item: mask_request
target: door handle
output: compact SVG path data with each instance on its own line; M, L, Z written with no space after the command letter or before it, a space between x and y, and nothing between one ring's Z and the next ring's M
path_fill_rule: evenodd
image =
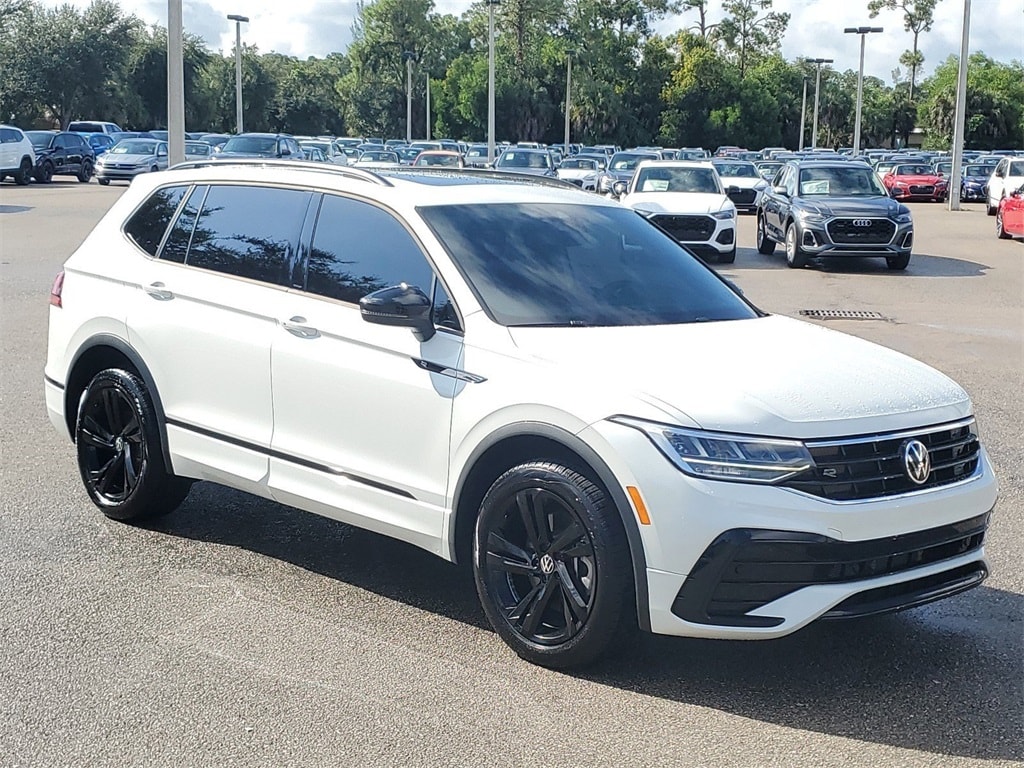
M174 295L171 291L165 290L165 284L162 282L154 282L149 285L144 287L145 292L150 296L156 300L165 301L173 299Z
M290 333L299 338L307 339L311 339L319 337L319 331L314 327L306 325L306 318L299 316L295 316L286 321L282 321L282 327Z

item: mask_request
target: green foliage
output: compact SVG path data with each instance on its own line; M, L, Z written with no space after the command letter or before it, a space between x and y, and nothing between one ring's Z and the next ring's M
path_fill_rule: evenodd
M778 50L790 19L790 14L771 11L773 0L723 0L722 7L727 15L718 26L715 33L731 60L736 63L741 78L745 76L749 65Z

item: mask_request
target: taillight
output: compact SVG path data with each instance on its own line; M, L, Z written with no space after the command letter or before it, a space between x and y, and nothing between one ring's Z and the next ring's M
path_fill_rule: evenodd
M49 299L49 304L58 307L62 307L62 292L65 273L62 269L55 278L51 291Z

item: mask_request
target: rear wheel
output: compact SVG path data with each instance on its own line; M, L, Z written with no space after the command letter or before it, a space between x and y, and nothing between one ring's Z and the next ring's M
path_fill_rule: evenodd
M586 665L621 645L636 626L629 549L618 513L604 491L585 475L558 463L532 462L513 467L496 480L483 499L474 536L474 577L484 612L495 631L520 657L551 669Z
M83 161L79 172L77 175L79 182L85 183L89 182L93 175L93 164L87 161Z
M785 244L787 265L792 268L802 268L807 264L808 258L806 254L799 246L799 235L796 223L792 221L786 229Z
M1011 235L1005 231L1002 210L998 210L996 216L996 234L999 239L1011 239Z
M765 255L770 255L774 253L776 248L776 243L768 236L763 216L759 215L757 219L756 235L757 249L760 254Z
M192 482L172 475L166 470L156 413L145 385L135 374L119 369L105 369L94 376L80 399L75 435L79 469L86 490L93 502L110 518L123 521L138 520L166 514L178 507L187 495Z
M27 158L21 162L18 174L14 176L16 184L23 186L28 185L32 179L33 173L33 167L31 161Z

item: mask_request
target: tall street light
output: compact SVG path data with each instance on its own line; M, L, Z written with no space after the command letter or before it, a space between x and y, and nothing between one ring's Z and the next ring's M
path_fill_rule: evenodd
M406 65L407 82L406 83L406 99L407 103L406 118L406 140L411 143L412 139L412 62L417 58L415 53L405 49L402 53L402 59Z
M182 0L168 0L167 82L168 142L168 164L173 165L184 161L184 134L185 130L184 111L183 44Z
M486 0L488 11L488 120L487 127L488 135L487 139L488 147L487 163L493 164L495 156L495 55L494 32L494 7L500 4L500 0Z
M863 87L864 60L866 35L870 33L881 33L885 30L880 27L860 26L862 27L848 27L844 29L844 33L851 34L859 34L861 38L860 45L860 59L856 103L856 110L853 147L853 157L858 156L860 152Z
M569 148L570 138L570 118L571 96L571 81L572 57L577 53L573 50L566 50L567 60L566 96L565 107L564 151L564 156L568 157L570 152Z
M807 59L807 61L816 65L816 78L814 107L812 137L812 150L817 149L818 125L819 107L820 85L821 65L831 63L835 60L822 58Z
M240 30L240 26L243 22L247 23L251 20L245 16L234 14L229 14L226 18L236 22L236 44L235 48L236 82L236 133L240 134L243 133L242 79L242 54Z
M807 101L807 85L808 79L805 75L803 79L803 88L802 103L800 123L800 133L799 138L798 151L802 151L804 147L805 135L805 120Z
M969 57L969 39L971 0L964 0L964 6L960 56L958 72L958 85L955 109L952 166L947 196L949 211L960 211L960 196L963 149L965 138L965 123L967 80Z

